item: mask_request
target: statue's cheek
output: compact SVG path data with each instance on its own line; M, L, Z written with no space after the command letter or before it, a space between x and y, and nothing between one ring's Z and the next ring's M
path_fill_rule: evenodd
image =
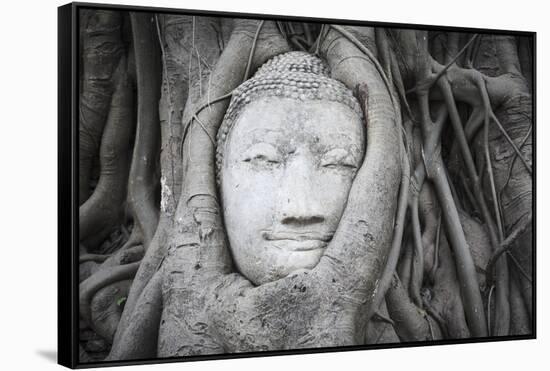
M323 200L323 208L328 222L335 227L338 223L342 215L345 208L353 180L353 177L351 173L341 173L334 172L323 174L322 182L318 188L318 192L321 196Z

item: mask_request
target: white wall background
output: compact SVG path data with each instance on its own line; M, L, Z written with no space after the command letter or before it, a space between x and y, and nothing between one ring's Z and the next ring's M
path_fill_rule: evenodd
M1 94L0 123L0 219L0 370L39 370L60 369L55 363L56 346L57 164L57 6L64 4L60 0L24 1L3 1L0 22L0 89ZM550 240L546 234L545 210L549 209L549 176L545 166L549 158L548 96L550 53L550 20L544 2L527 0L482 2L478 0L436 1L421 0L409 1L385 0L359 1L355 0L292 0L254 1L240 0L132 1L114 0L122 4L210 10L218 10L395 22L528 30L538 32L538 109L537 113L538 205L538 340L383 350L186 363L145 366L159 370L223 370L227 369L252 370L290 370L294 369L321 370L433 369L458 370L481 369L516 370L539 369L550 353L549 300L550 270L546 269L550 254L545 250ZM126 369L144 369L142 365Z

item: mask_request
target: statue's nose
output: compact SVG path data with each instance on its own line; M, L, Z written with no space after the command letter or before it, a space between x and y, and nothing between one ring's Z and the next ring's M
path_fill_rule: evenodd
M279 192L279 219L282 224L297 226L304 226L324 222L325 218L323 211L322 196L318 186L320 179L316 179L315 165L312 160L305 158L300 158L293 161L287 167L283 176L284 177Z

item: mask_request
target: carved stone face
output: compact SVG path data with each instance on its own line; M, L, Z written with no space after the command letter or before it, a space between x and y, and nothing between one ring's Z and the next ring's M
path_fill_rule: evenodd
M300 269L311 269L317 264L339 224L353 179L362 162L365 144L363 123L361 117L346 105L337 102L323 101L300 101L288 98L266 97L252 102L245 107L227 137L222 166L221 190L225 222L233 258L240 273L257 285L276 280Z

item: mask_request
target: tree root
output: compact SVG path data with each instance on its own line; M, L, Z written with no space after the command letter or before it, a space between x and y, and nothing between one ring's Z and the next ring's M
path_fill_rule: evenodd
M420 309L410 301L408 293L402 285L398 277L394 275L391 285L386 295L386 299L388 303L388 311L391 318L394 322L394 328L401 341L420 341L440 339L442 336L438 326L434 333L430 330L430 326L434 326L427 319L427 313Z
M147 13L135 13L130 14L132 28L137 80L137 124L134 148L128 183L128 197L134 221L134 226L138 225L143 235L143 246L148 249L158 222L158 194L159 180L156 175L157 171L160 146L160 132L158 106L161 84L160 53L159 44L156 37L151 15Z
M110 255L90 254L84 254L79 256L79 264L86 263L84 262L92 261L97 263L101 263L103 262L110 257Z
M79 310L81 318L85 320L94 329L94 324L91 315L91 309L90 305L92 298L97 291L113 283L132 278L136 273L140 263L135 261L134 263L102 269L98 271L79 285Z
M82 92L80 97L79 120L79 205L83 204L88 198L90 194L90 184L92 168L100 149L100 144L111 101L111 97L116 85L115 71L121 57L124 53L122 38L122 19L119 12L111 11L83 10L81 39L82 47Z
M114 335L120 321L120 317L129 288L133 280L123 280L108 285L97 291L93 296L90 305L90 317L93 324L93 328L96 333L110 344L112 343Z
M126 301L123 313L114 338L113 343L118 343L121 336L125 333L126 329L129 325L138 301L141 296L143 291L151 279L158 270L166 254L167 247L166 242L167 231L171 224L171 217L162 214L155 234L135 276Z
M132 86L126 71L125 58L119 64L119 79L112 99L110 111L101 145L100 156L101 173L99 182L92 196L79 208L79 240L88 247L97 246L122 220L123 205L126 197L126 187L128 180L130 138L134 127L133 112Z
M115 360L153 358L157 356L158 333L162 310L162 296L161 292L162 272L158 271L155 275L147 284L140 296L136 304L136 310L131 312L131 317L125 330L119 337L122 341L118 340L114 341L109 355L105 360Z

